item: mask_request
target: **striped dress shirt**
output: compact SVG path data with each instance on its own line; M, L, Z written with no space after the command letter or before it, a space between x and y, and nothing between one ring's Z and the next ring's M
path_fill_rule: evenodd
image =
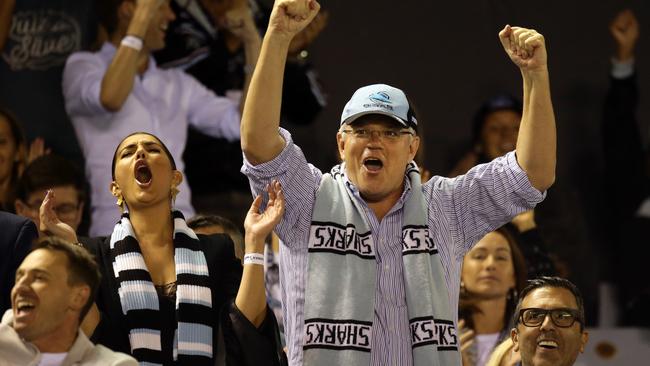
M450 309L458 309L460 270L464 254L484 235L504 224L517 214L531 209L546 196L531 186L526 174L518 165L514 151L489 163L476 166L466 174L455 178L433 177L421 186L428 205L428 227L439 250L440 259L444 268ZM302 365L305 291L308 256L308 239L313 210L322 172L307 162L300 148L294 144L288 131L280 128L280 132L287 143L283 151L271 161L257 165L250 164L245 158L242 172L248 176L254 196L264 191L265 186L275 178L280 182L286 199L285 215L275 231L283 241L280 250L280 278L285 328L290 366ZM376 245L377 270L375 299L374 314L371 347L371 366L392 365L409 366L413 364L403 271L401 229L405 202L412 189L405 180L404 192L399 200L380 222L352 184L347 185L364 208Z

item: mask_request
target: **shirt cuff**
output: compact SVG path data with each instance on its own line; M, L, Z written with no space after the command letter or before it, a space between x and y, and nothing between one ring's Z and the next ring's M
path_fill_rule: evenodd
M614 79L625 79L631 76L634 72L634 58L624 62L619 61L613 57L611 60L612 64L611 75Z
M287 169L288 163L295 152L294 144L290 133L286 130L280 127L279 132L286 144L284 148L278 156L271 160L257 165L254 165L247 160L245 154L243 154L243 165L241 169L241 172L250 178L253 177L264 179L274 177L282 173Z
M520 166L517 161L515 151L512 151L506 154L506 162L512 173L511 179L513 180L517 194L527 203L527 205L531 208L545 199L547 192L541 192L532 186L527 174Z

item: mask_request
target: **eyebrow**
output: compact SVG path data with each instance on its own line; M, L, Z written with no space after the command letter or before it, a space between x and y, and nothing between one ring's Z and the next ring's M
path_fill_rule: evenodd
M20 268L16 271L16 276L21 275L26 272L31 272L39 274L44 274L42 275L50 276L50 274L48 271L36 268L25 271L24 269Z
M156 146L160 146L157 142L153 141L145 141L141 143L146 147ZM132 149L136 147L138 143L132 143L122 148L120 151L121 152L128 149Z

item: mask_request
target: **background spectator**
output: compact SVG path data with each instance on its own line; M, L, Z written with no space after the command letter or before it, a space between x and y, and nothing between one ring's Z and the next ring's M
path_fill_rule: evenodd
M22 130L15 117L8 110L0 108L0 210L11 211L11 204L14 190L26 161L26 148Z
M87 196L84 177L80 170L68 160L56 155L45 155L36 159L28 165L22 175L16 188L15 209L17 214L31 219L40 228L39 209L49 189L56 198L57 205L53 208L59 218L74 229L79 235L84 233L79 231Z
M517 295L523 288L527 279L526 263L515 239L508 229L502 227L484 236L464 257L461 275L461 285L459 309L459 318L464 321L459 323L459 328L463 361L463 366L482 366L486 364L494 348L502 341L508 337L511 327L511 320L517 300Z

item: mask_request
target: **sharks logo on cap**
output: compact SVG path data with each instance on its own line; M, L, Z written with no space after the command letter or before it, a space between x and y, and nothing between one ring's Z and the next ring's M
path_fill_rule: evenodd
M371 100L375 102L382 103L391 104L390 95L386 92L382 91L371 94L368 98Z

